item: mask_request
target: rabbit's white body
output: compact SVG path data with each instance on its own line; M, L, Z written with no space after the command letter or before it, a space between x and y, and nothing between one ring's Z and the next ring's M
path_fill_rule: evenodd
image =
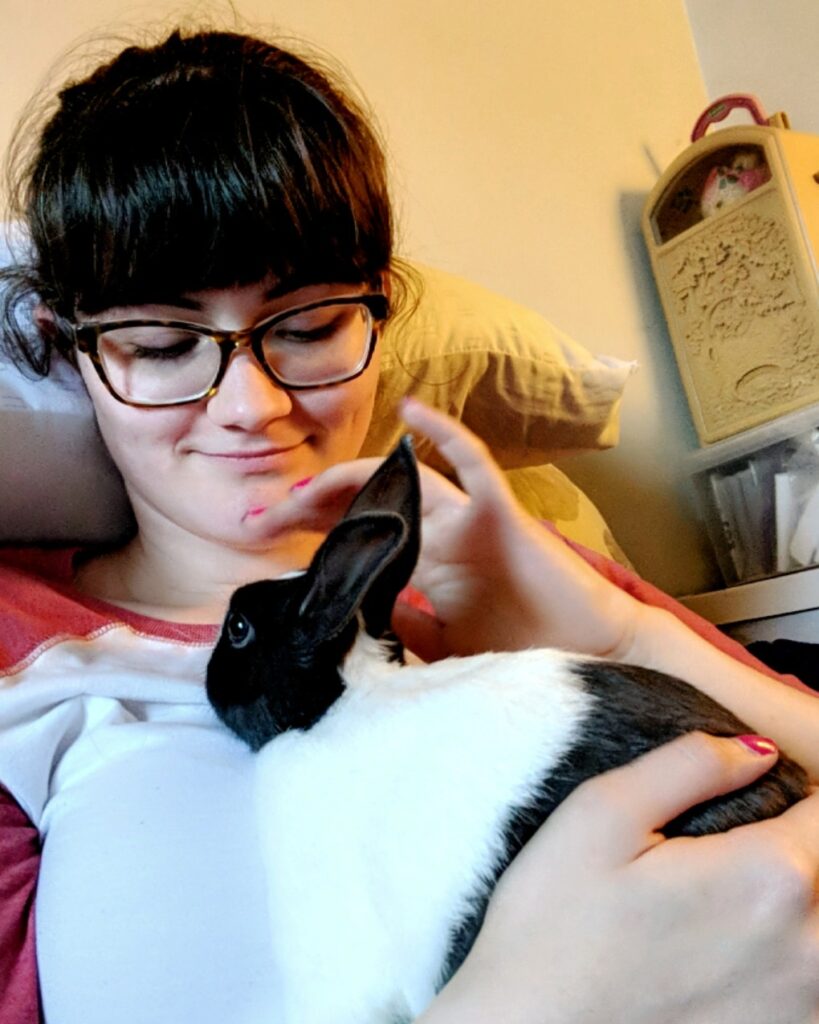
M513 809L530 801L537 786L574 741L593 701L571 668L580 659L551 649L486 655L404 667L388 663L378 643L361 633L343 666L345 692L310 730L281 733L257 755L258 811L269 884L267 893L280 1003L271 1013L270 1024L392 1024L413 1019L433 999L455 927L468 915L471 897L485 891L505 853L504 832Z
M532 832L577 785L691 729L736 736L750 727L679 679L645 669L547 650L492 654L401 668L371 636L389 639L392 608L415 568L420 541L420 485L410 445L403 441L367 483L319 548L305 573L295 578L257 581L236 590L208 666L207 694L219 717L257 753L257 815L265 864L276 1002L263 1024L405 1024L426 1008L438 986L469 952L496 876ZM700 835L777 814L807 792L805 772L784 756L766 777L750 788L689 810L664 827L668 835Z

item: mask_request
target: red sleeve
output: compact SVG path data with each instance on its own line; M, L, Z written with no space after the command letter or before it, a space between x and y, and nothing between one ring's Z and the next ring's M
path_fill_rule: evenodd
M41 1019L34 937L34 899L40 859L40 845L37 830L8 792L0 786L0 1021L4 1024L34 1024Z
M817 697L816 691L804 684L796 676L779 674L749 653L741 644L727 636L716 627L631 571L600 554L564 537L548 523L546 525L570 547L607 579L642 603L662 608L672 613L693 631L730 656L766 675Z

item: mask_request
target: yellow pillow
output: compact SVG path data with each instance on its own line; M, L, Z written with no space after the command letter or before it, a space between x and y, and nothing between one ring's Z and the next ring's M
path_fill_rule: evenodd
M564 536L624 565L629 568L634 568L617 542L603 517L590 498L556 467L550 464L507 470L506 475L518 500L536 518L551 521Z
M381 372L373 420L361 454L382 455L396 443L402 431L396 404L403 395L412 395L459 418L487 443L504 469L542 464L563 453L610 448L619 438L619 408L624 385L634 365L609 357L597 357L554 327L539 314L456 275L415 264L422 291L417 307L411 314L388 323L382 339ZM418 454L423 461L442 469L430 446L420 442Z

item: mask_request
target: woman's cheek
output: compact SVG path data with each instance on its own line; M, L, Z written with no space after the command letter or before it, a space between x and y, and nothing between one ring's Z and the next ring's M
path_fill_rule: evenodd
M316 437L326 460L325 468L331 464L356 458L359 454L371 422L378 379L378 362L375 358L363 375L352 381L323 392L302 393L302 408L316 427Z

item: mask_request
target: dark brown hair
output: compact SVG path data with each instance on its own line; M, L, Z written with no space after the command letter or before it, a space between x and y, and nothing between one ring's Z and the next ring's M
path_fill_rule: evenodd
M186 35L177 30L155 47L128 47L113 60L59 94L59 107L39 134L39 142L13 186L33 246L30 258L3 271L3 325L14 358L45 374L52 345L65 350L66 338L34 339L19 323L26 296L35 293L58 317L73 318L77 309L91 314L113 306L165 301L187 291L255 282L268 274L292 286L323 282L375 283L393 261L393 226L382 148L366 114L330 73L271 43L231 32L202 32Z

